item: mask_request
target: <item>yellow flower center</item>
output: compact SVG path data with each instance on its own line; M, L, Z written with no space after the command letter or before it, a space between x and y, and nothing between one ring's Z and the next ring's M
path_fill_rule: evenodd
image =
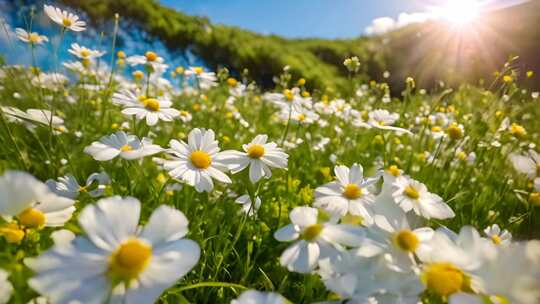
M17 224L13 223L10 223L0 226L0 236L4 237L8 243L18 243L24 238L25 234L24 230L21 229Z
M203 73L204 71L205 70L201 67L195 67L194 69L195 73L199 75Z
M401 173L399 169L396 165L393 165L389 167L387 171L392 175L396 177L401 175Z
M400 231L394 235L394 244L399 248L404 251L409 252L413 252L417 249L419 244L419 240L415 234L412 231L408 230L402 230Z
M464 161L467 159L467 154L465 152L461 151L456 154L458 155L456 155L459 160Z
M364 220L362 216L354 215L348 213L341 218L341 223L344 224L355 225L359 226L363 226L363 224Z
M418 199L420 196L419 192L413 187L409 185L404 189L403 193L407 196L412 199Z
M81 56L86 58L86 56L87 58L90 54L89 50L85 49L81 50L80 54Z
M356 199L362 196L363 192L363 191L358 185L354 184L350 183L352 184L347 184L344 188L343 192L343 196L348 199Z
M298 120L302 122L303 121L307 118L306 117L305 115L301 113L301 114L298 115Z
M532 192L529 196L529 202L534 205L540 206L540 193L538 192Z
M524 138L527 134L526 129L522 126L518 124L514 123L512 123L512 124L510 127L510 133L516 137L519 138Z
M496 245L499 245L502 241L502 240L498 235L495 235L491 236L491 238L492 242Z
M121 59L127 58L126 57L126 55L124 51L118 51L117 53L117 57Z
M32 43L37 43L41 41L40 36L38 34L34 33L30 33L28 37L28 40Z
M155 112L160 110L160 104L158 100L153 98L148 98L144 100L143 103L144 104L146 109L150 110Z
M86 186L80 186L78 191L81 193L87 193L88 191Z
M428 266L422 275L422 280L429 290L441 296L446 297L460 291L470 291L470 278L454 265L450 263L435 263Z
M128 281L137 277L147 266L152 256L152 247L149 245L137 239L130 239L120 245L118 249L111 255L109 262L109 274L115 279Z
M72 20L68 18L63 18L62 21L63 26L66 27L70 27L72 24Z
M203 169L210 167L211 163L211 158L209 154L203 151L198 150L191 153L189 158L191 162L196 168Z
M284 95L286 100L289 101L293 101L294 97L294 95L292 91L288 89L287 89L283 91L283 95Z
M236 87L238 82L236 79L232 78L228 78L227 80L227 84L231 87Z
M442 130L442 128L438 126L435 126L431 128L431 131L434 132L441 132Z
M459 125L455 123L453 123L447 128L447 132L450 138L455 140L459 139L463 137L463 132Z
M133 147L129 146L131 145L126 144L124 145L120 148L120 151L125 152L134 150L133 149Z
M158 57L156 53L151 51L147 51L145 54L145 56L147 60L147 61L151 62L156 61Z
M302 238L308 241L312 241L320 234L323 229L323 225L319 224L314 224L312 225L307 227L304 231L302 235Z
M258 159L265 155L265 150L263 146L258 144L253 144L248 148L247 155L252 158Z
M144 73L143 72L138 70L138 71L133 72L133 77L138 80L142 79L144 77Z
M30 228L39 228L43 226L45 224L46 220L44 213L36 209L32 208L28 208L18 215L18 217L20 225Z

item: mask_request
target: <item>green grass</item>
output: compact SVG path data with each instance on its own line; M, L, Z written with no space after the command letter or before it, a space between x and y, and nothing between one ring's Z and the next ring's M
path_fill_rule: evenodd
M538 100L531 99L529 92L522 92L516 83L498 84L494 91L468 85L451 90L443 88L422 95L418 89L408 90L405 99L395 99L389 104L381 104L381 85L372 84L364 97L352 97L351 105L362 112L367 106L385 108L404 115L399 124L412 129L416 137L402 137L386 132L357 128L334 116L323 116L329 123L328 127L291 125L287 141L304 140L296 148L287 150L290 156L288 171L274 170L274 177L256 186L263 203L257 219L246 218L238 214L239 208L227 194L230 190L240 194L246 193L250 184L245 173L233 176L233 184L228 187L219 184L211 194L199 193L189 186L171 195L165 193L163 179L158 178L162 173L149 157L141 161L120 161L97 162L83 152L84 147L96 140L117 130L115 126L127 120L140 136L151 134L157 144L165 147L172 138L183 139L192 128L199 127L214 129L222 149L238 149L258 134L268 134L272 141L280 142L285 133L285 124L274 119L275 108L261 99L261 92L255 91L238 100L234 105L251 126L248 130L230 116L223 104L228 96L226 83L206 93L207 98L179 95L174 98L174 108L190 111L194 117L190 123L161 123L151 129L142 123L134 123L120 113L120 108L111 104L110 95L117 87L93 92L82 89L79 82L63 87L60 91L40 90L30 84L28 70L4 66L2 70L9 76L0 79L2 104L21 108L54 108L57 115L64 118L68 132L51 137L48 126L39 126L31 131L20 124L2 121L0 155L0 170L13 169L26 170L42 180L72 173L81 181L94 172L105 170L113 181L106 195L134 196L141 200L143 222L158 205L171 205L185 213L190 222L188 237L196 241L201 247L201 259L193 271L162 295L161 303L227 303L243 289L235 284L249 288L278 291L295 303L307 303L324 300L330 296L317 276L290 273L279 265L279 256L288 244L276 242L272 235L276 229L288 223L288 213L293 207L312 203L312 189L331 180L331 154L337 156L338 162L349 166L356 162L374 172L377 157L381 159L385 167L397 165L446 200L458 216L452 220L429 222L432 227L445 225L456 231L465 224L481 229L495 222L514 233L515 237L527 239L539 236L538 208L527 203L527 194L531 189L526 178L516 173L506 159L509 153L523 150L528 143L539 143ZM52 229L32 232L20 245L10 245L0 238L0 267L10 270L17 294L13 303L25 303L35 295L25 283L31 272L22 263L23 258L36 255L52 245L49 235ZM456 120L465 126L465 139L443 141L440 145L426 135L430 127L414 121L441 107L448 109L449 105L455 109ZM506 131L496 132L504 116L522 125L528 130L527 138L519 140ZM468 153L475 152L478 158L472 166L459 161L453 156L458 146ZM315 151L312 146L324 136L332 139L324 151ZM82 195L76 205L78 211L96 200ZM81 233L75 217L65 227L77 233ZM427 161L423 155L426 151L437 156ZM84 83L96 83L96 78L85 78ZM341 95L354 96L353 91L341 91ZM525 191L521 199L516 195L516 189ZM75 97L76 103L68 103L66 96ZM502 147L490 145L497 138ZM47 102L43 96L52 96L52 102ZM342 128L342 133L336 133L335 126ZM510 96L509 100L503 101L502 95ZM18 99L13 97L16 92L22 96Z

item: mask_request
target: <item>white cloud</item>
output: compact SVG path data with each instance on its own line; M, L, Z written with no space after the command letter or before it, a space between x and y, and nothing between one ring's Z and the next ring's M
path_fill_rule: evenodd
M364 30L367 35L379 35L408 25L414 23L420 23L435 18L431 13L424 12L406 13L405 12L400 14L396 20L391 17L382 17L374 19L370 25Z

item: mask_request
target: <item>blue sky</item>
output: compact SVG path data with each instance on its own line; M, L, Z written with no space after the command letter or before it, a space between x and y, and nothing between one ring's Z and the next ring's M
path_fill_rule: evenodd
M381 17L391 17L395 20L401 12L410 13L425 12L434 6L439 6L444 3L458 0L159 0L163 4L192 15L207 16L214 23L232 25L266 34L276 34L287 37L349 38L361 35L374 19ZM492 8L511 5L525 0L469 0L483 3Z
M374 18L385 16L395 17L402 12L410 12L423 11L426 1L416 0L161 0L161 3L192 15L208 16L212 22L238 26L247 29L266 34L271 33L289 37L322 37L326 38L353 37L360 35Z

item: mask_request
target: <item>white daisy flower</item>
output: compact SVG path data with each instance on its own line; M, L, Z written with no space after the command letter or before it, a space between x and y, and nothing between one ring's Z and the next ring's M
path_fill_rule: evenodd
M48 42L48 38L47 37L36 32L28 32L25 30L21 28L16 28L16 35L18 39L24 42L35 45L40 45L44 43L44 42Z
M180 110L179 113L179 117L182 122L186 123L191 121L192 119L192 114L187 111L183 110Z
M85 234L66 244L55 246L36 258L27 258L24 263L37 274L27 282L32 288L48 298L54 303L154 303L163 291L189 272L198 262L200 254L199 246L194 241L182 238L188 233L188 222L183 213L168 206L163 205L154 210L145 227L139 227L139 218L142 204L136 199L116 196L99 200L95 205L89 205L80 213L79 222Z
M200 89L206 90L217 85L217 78L215 73L213 72L206 72L203 67L189 67L185 72L184 74L188 77L189 77L193 76L196 80Z
M8 279L9 275L5 270L1 269L0 270L0 304L5 304L6 302L7 304L10 299L13 292L13 287L11 283Z
M370 206L374 201L375 197L370 191L370 187L378 180L378 176L371 178L364 178L362 165L357 164L353 164L350 169L345 166L339 165L334 167L334 172L336 176L336 180L319 187L315 188L315 200L313 206L323 209L333 215L341 217L349 214L362 217L364 223L369 225L373 223L373 212Z
M291 303L284 298L284 297L277 293L273 292L261 292L254 290L247 290L242 293L237 299L231 301L231 304L284 304Z
M281 148L277 147L277 144L273 142L267 142L268 136L263 134L264 135L258 135L248 144L243 145L244 152L230 150L224 151L221 158L228 166L231 173L235 174L243 170L249 166L249 177L251 182L254 183L258 182L262 177L269 178L273 175L270 168L287 168L288 156Z
M475 229L469 226L463 226L458 236L450 231L442 229L438 229L433 235L427 246L421 250L417 250L416 254L423 263L422 271L421 275L422 281L430 291L441 296L447 297L458 292L468 292L472 290L476 287L476 278L471 275L473 271L479 268L486 259L486 254L490 252L493 244L483 239Z
M368 119L367 123L362 121L360 116L354 123L355 125L367 128L375 128L385 130L395 131L399 133L403 133L412 134L412 132L406 129L401 128L392 126L399 118L399 114L390 112L386 110L380 109L376 109L368 113Z
M383 256L389 268L395 271L402 272L409 272L413 270L416 264L413 254L419 250L429 250L429 248L425 248L430 240L434 233L433 229L426 227L414 229L411 228L405 216L393 219L380 215L374 215L374 225L367 228L367 236L363 244L359 246L357 254L367 257Z
M303 108L310 109L313 107L311 98L305 98L301 96L299 88L294 88L290 89L286 89L281 93L265 93L264 98L277 106L284 112L288 114L291 110L293 111L300 112Z
M496 245L501 245L505 246L509 245L512 240L512 234L507 230L501 230L499 226L496 224L494 224L484 229L484 232L487 237Z
M351 250L340 252L340 254L320 261L318 273L321 277L326 287L333 292L339 295L342 300L347 300L346 303L357 304L391 303L414 304L419 302L418 296L424 288L416 273L412 271L406 272L397 272L387 267L387 263L384 256L377 256L369 258L365 257L361 249L351 249Z
M315 269L319 260L337 254L336 248L341 248L341 246L358 246L364 238L364 230L360 227L349 225L325 223L317 223L318 210L310 207L295 207L290 213L289 217L292 223L281 228L274 233L274 237L279 241L284 242L297 241L286 249L282 254L280 260L281 265L287 267L289 271L304 273L309 273Z
M71 217L75 209L73 200L68 198L61 197L50 191L46 184L38 180L33 176L28 173L20 171L6 171L0 178L0 216L10 219L13 218L20 226L30 228L54 227L63 226Z
M305 125L313 124L315 122L319 120L320 116L313 111L305 108L299 108L301 109L289 111L285 109L279 112L279 118L283 121L288 121L289 119L300 124Z
M127 63L131 65L131 66L144 65L151 67L153 72L165 71L168 66L162 62L165 60L152 51L147 51L144 56L139 55L131 56L126 59Z
M538 176L540 178L540 154L534 150L530 149L527 154L523 155L512 153L514 154L510 154L510 159L514 167L519 173L526 174L529 179L533 179Z
M58 24L67 29L77 32L84 31L86 28L86 22L79 20L78 16L67 11L59 9L59 8L48 5L44 5L44 10L47 16L54 22Z
M512 243L505 247L495 246L489 248L489 254L486 255L487 259L478 269L473 272L475 281L475 286L480 293L490 296L494 303L509 303L532 304L540 303L540 261L540 243L537 239L532 241Z
M105 161L110 160L118 156L124 159L129 160L138 159L161 152L163 149L158 145L154 145L151 140L147 138L143 138L141 142L135 135L129 135L122 131L119 131L111 135L102 137L99 141L95 141L89 146L85 147L84 152L92 156L96 161Z
M68 51L70 53L79 58L84 60L88 60L98 58L104 55L106 53L96 50L92 50L80 45L77 43L73 43Z
M80 186L76 179L73 175L69 174L65 176L58 178L58 182L49 178L46 182L50 190L61 196L69 198L74 199L82 193L88 193L92 197L97 197L102 195L106 187L110 182L110 177L104 172L99 173L93 173L88 177L84 186Z
M446 219L454 217L455 215L452 209L444 202L442 198L435 194L429 192L427 188L424 184L406 176L398 176L392 184L392 196L396 204L398 205L406 212L413 210L415 214L423 217L427 219L433 218L438 219Z
M249 195L246 194L239 197L234 202L240 205L241 205L241 211L250 216L254 216L257 212L261 205L261 200L258 196L256 197L255 198L255 203L253 204Z
M181 179L187 184L194 187L199 192L205 191L208 192L212 191L214 184L212 178L224 183L232 183L231 179L224 173L227 169L226 165L221 159L221 154L214 132L210 130L195 128L188 134L188 144L183 141L171 140L169 144L171 148L167 150L170 156L170 160L158 160L168 172L171 177Z
M113 100L114 103L122 105L124 108L121 112L126 115L131 115L135 116L137 120L145 119L147 126L154 126L160 120L170 122L180 115L180 111L170 107L173 103L169 100L141 97L137 97L132 93L127 91L123 91L124 94L120 93L114 95Z

